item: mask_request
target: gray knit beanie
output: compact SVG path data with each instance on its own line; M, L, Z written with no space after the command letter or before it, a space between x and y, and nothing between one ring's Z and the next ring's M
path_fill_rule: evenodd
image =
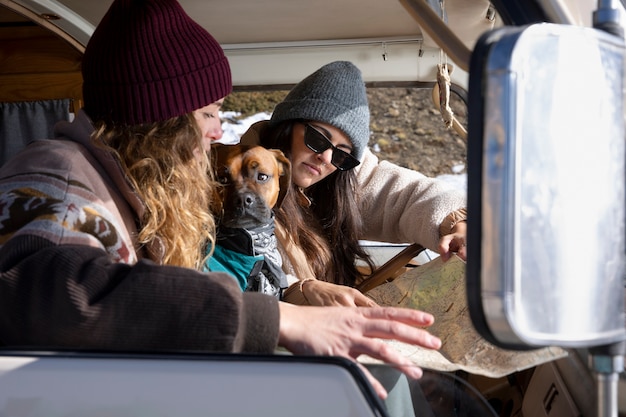
M271 126L287 120L298 119L313 120L329 124L343 131L351 140L353 147L352 155L361 160L368 143L370 134L369 128L370 116L365 86L360 70L352 62L342 61L335 61L322 67L298 83L288 94L284 100L275 107L270 122Z

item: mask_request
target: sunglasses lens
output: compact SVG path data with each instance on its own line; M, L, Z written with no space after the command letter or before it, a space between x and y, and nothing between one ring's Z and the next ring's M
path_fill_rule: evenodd
M334 146L330 140L322 133L310 125L306 124L305 127L305 133L304 137L305 145L314 152L319 154L330 148L333 149L331 163L340 170L348 170L354 168L361 163L352 155Z
M332 144L322 133L318 131L314 128L306 124L305 136L304 137L305 141L305 145L315 153L321 153L325 151L330 148Z
M341 170L347 170L351 169L355 167L360 163L355 157L348 153L339 149L334 148L331 163L336 167Z

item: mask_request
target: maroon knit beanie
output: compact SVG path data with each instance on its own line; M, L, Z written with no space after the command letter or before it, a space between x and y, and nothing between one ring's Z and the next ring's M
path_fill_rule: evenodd
M87 45L82 62L84 109L93 121L102 120L109 123L134 125L162 121L191 112L214 102L228 95L232 90L232 82L229 64L220 45L208 32L190 18L176 0L115 0L93 34Z

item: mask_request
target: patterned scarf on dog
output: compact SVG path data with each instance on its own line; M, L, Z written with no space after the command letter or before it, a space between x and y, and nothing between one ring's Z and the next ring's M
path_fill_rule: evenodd
M252 229L218 227L216 247L212 256L205 264L205 270L226 272L232 275L237 281L242 291L250 291L263 293L276 296L280 298L284 289L288 287L286 275L282 270L282 259L278 249L277 241L274 231L274 219L269 224Z

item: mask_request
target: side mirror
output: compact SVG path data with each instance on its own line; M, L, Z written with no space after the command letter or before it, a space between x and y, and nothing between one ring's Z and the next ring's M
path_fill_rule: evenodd
M467 270L468 303L472 320L480 334L495 345L510 349L527 349L545 346L588 347L623 341L625 337L624 299L626 194L626 155L624 119L624 41L597 29L542 23L524 27L502 28L484 34L475 46L470 65L468 146L468 254Z

